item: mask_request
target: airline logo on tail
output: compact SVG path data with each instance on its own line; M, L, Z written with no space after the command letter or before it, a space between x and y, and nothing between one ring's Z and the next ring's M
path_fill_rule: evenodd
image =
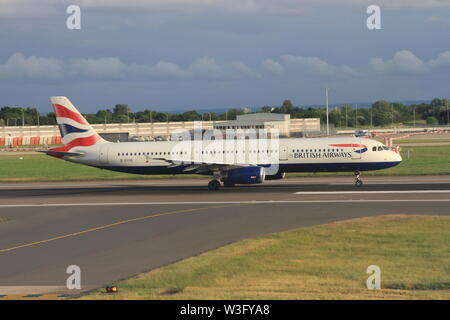
M52 150L66 152L75 147L88 147L94 145L99 142L105 142L95 131L77 109L73 105L67 97L51 97L51 102L54 110L64 146L62 147L50 149Z
M353 151L361 154L362 153L366 152L368 149L366 145L360 144L331 144L328 146L341 147L347 147L356 148L358 149Z

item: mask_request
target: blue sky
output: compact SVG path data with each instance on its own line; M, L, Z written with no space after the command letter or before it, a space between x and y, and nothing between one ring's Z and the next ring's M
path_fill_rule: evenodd
M329 86L331 102L336 103L385 99L394 101L427 99L449 96L450 64L450 0L382 0L376 1L354 0L220 0L84 0L80 1L50 0L1 0L0 8L0 105L34 106L43 112L50 111L49 97L53 95L67 95L83 113L111 107L117 103L128 103L134 111L152 108L163 110L216 109L280 104L287 97L299 105L321 104L324 99L324 88ZM380 5L382 30L368 30L366 26L366 8L371 4ZM81 30L68 30L65 23L68 16L66 9L71 3L81 6Z

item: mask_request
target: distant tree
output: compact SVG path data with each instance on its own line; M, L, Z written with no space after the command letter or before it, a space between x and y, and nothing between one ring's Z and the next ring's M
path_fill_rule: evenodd
M113 112L115 116L122 115L127 115L127 114L130 110L130 109L127 104L116 104L114 108Z
M100 110L96 113L96 117L98 120L99 121L103 123L105 122L108 123L112 122L113 116L113 112L112 114L111 110Z
M427 124L434 125L438 124L438 120L434 117L431 116L427 118L426 121Z
M268 106L263 106L261 109L262 112L265 113L270 113L272 111L272 107Z
M182 116L183 121L196 121L201 120L201 115L196 111L195 110L191 110L183 113Z
M434 98L431 102L431 107L435 107L442 106L444 104L442 100L438 98Z

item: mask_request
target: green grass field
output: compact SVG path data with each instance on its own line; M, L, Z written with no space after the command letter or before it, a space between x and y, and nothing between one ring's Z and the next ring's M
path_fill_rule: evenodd
M0 156L0 182L31 182L35 181L39 182L50 181L107 180L134 179L163 178L177 178L182 177L187 178L200 177L196 175L160 175L156 176L138 175L114 172L72 163L41 154L31 155L25 154L23 155L4 155Z
M364 218L305 228L244 240L137 276L116 284L119 288L119 294L106 294L99 288L81 299L450 299L450 216L413 216L397 215ZM381 290L367 290L366 285L367 276L366 270L369 265L378 265L381 269Z
M51 181L101 180L136 179L161 178L195 178L208 177L196 175L162 175L154 176L136 175L114 172L85 166L64 161L41 154L31 155L0 155L0 182ZM403 162L396 167L384 170L368 172L363 172L363 175L421 175L430 174L435 175L450 174L450 146L404 148L402 152L403 158ZM288 176L322 176L349 175L352 173L320 173L316 174L308 173L295 173ZM411 150L411 158L406 160L405 156L407 148Z
M397 145L405 144L422 143L449 143L450 141L450 139L443 139L445 138L439 139L408 139L404 138L406 139L398 139L394 140L394 144Z

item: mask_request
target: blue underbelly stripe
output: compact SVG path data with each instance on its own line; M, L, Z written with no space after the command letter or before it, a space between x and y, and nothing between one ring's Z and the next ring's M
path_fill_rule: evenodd
M392 162L350 163L337 163L299 164L300 163L292 164L279 164L279 172L343 172L366 171L379 170L389 168L398 165L401 161ZM97 166L100 168L121 172L139 174L188 174L193 172L182 172L187 166L174 167L160 166Z

